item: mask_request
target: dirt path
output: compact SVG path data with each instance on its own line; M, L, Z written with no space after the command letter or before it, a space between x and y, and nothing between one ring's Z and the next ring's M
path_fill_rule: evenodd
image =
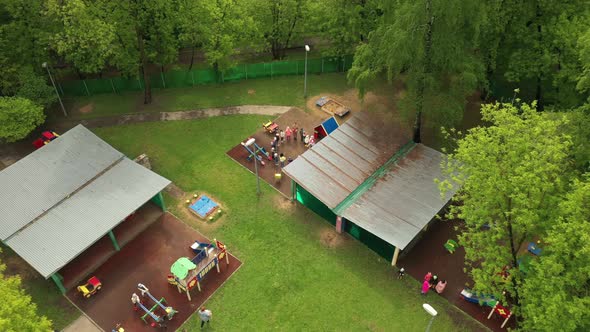
M220 108L210 108L206 109L172 112L136 113L110 116L88 119L62 120L58 123L53 123L53 128L63 131L67 130L80 123L89 128L113 126L127 124L162 121L189 120L217 116L243 114L251 114L275 116L285 113L292 108L288 106L254 105L243 105L241 106L236 106Z

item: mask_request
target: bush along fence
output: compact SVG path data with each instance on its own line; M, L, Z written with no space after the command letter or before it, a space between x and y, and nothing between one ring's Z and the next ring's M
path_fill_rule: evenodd
M275 77L289 75L303 75L305 70L305 59L295 61L284 61L276 62L238 65L219 74L213 69L177 70L172 70L151 75L150 80L152 88L172 88L189 87L197 85L266 77ZM58 82L58 89L63 97L86 96L107 93L118 93L143 90L144 84L143 78L130 78L117 77L113 78L91 79ZM315 74L341 72L347 71L352 65L352 55L341 57L326 57L307 60L307 74Z

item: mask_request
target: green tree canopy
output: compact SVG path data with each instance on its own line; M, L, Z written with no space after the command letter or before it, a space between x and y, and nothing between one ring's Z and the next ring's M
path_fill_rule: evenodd
M17 276L8 276L4 275L5 265L0 262L0 297L3 301L0 301L0 330L7 332L36 331L34 332L47 332L52 330L52 323L44 316L38 315L35 304L31 301L31 297L21 288L21 279Z
M55 17L55 20L59 22L60 28L51 39L51 45L59 55L63 56L68 62L84 73L98 73L104 69L112 55L113 51L112 45L115 41L115 34L114 27L103 20L93 11L100 10L96 6L88 5L82 0L71 0L66 2L55 0L48 0L47 2L49 15Z
M354 82L362 94L367 84L381 74L386 73L389 79L407 76L407 92L400 104L401 109L410 114L416 113L416 122L414 130L414 141L421 142L420 132L423 110L428 110L430 119L438 125L452 125L462 118L462 113L466 99L484 79L483 62L474 50L478 48L480 27L485 20L485 14L479 1L471 0L434 1L430 0L417 1L403 0L382 2L383 14L378 21L376 29L369 34L368 42L359 46L356 51L353 66L348 75L349 79Z
M543 239L544 250L541 256L534 260L531 266L531 271L522 287L522 310L523 320L522 329L526 331L590 331L590 262L590 180L587 176L584 181L576 180L566 198L559 206L560 216L556 218L547 234Z
M249 0L247 3L249 13L254 17L258 25L258 29L266 42L266 48L270 49L273 59L283 59L287 48L291 45L292 41L302 36L302 29L305 25L304 21L306 17L308 6L310 0Z
M519 251L523 243L537 237L543 238L556 218L557 208L572 173L570 158L571 138L563 132L565 116L556 117L536 112L535 105L519 104L485 104L481 110L484 121L490 126L473 128L462 138L457 141L456 151L450 154L443 167L445 173L452 176L452 180L443 181L440 186L443 191L454 185L461 185L461 190L452 200L459 203L450 208L449 217L465 220L465 227L458 240L465 248L466 267L475 284L474 288L479 291L495 294L505 303L510 303L518 315L521 300L524 275L519 269ZM502 276L501 271L508 272L508 277Z
M0 140L4 140L8 142L14 142L24 138L38 126L44 122L45 118L42 107L25 98L17 97L0 97Z

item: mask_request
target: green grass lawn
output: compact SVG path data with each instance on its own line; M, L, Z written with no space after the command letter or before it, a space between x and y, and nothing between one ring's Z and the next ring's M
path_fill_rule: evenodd
M140 112L167 112L241 105L279 105L305 107L305 101L303 97L304 83L304 76L282 76L280 77L253 79L217 84L201 85L189 88L153 89L153 103L149 105L143 105L143 92L136 92L117 94L104 94L87 97L74 98L65 100L65 106L70 114L69 118L79 119ZM346 75L342 73L330 73L332 74L312 75L308 76L308 95L312 96L322 93L333 93L338 94L352 88L347 82ZM52 120L61 120L61 110L54 107L51 112ZM90 111L85 113L80 110Z
M13 251L5 245L0 245L2 251L0 254L0 261L7 266L6 275L12 275L18 273L21 277L23 287L27 293L31 296L32 300L37 306L37 314L45 316L51 320L54 328L60 330L68 325L81 314L59 291L53 282L46 280L23 260Z
M433 331L452 331L485 330L482 326L452 306L443 298L430 294L425 298L419 294L420 284L410 278L398 281L390 264L360 243L346 236L342 243L334 247L325 246L321 240L321 233L333 232L331 225L302 206L291 204L267 185L263 185L263 193L259 199L255 194L255 177L225 155L226 151L253 132L265 118L251 115L210 118L197 120L154 123L95 129L96 133L116 148L133 157L141 153L147 153L155 171L170 179L187 192L205 191L219 198L227 213L216 229L205 228L196 221L190 224L210 238L219 238L244 264L206 304L215 314L209 330L226 331L270 330L293 331L424 331L430 317L422 308L422 302L426 299L440 312L433 325ZM292 104L296 97L292 87L278 88L285 93L285 104ZM198 331L198 317L194 316L185 325L186 331ZM168 197L167 207L179 216L178 204ZM239 82L241 89L246 89L245 82ZM267 100L275 98L268 93ZM184 100L176 105L186 105ZM206 100L199 105L208 105Z

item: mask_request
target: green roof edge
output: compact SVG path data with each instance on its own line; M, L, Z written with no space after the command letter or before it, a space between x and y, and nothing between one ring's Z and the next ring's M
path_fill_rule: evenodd
M390 166L396 163L399 159L403 157L413 149L417 145L414 141L410 141L404 145L386 162L380 167L364 181L342 201L332 210L336 215L340 215L349 207L361 196L374 185L377 180L385 175L388 171Z

